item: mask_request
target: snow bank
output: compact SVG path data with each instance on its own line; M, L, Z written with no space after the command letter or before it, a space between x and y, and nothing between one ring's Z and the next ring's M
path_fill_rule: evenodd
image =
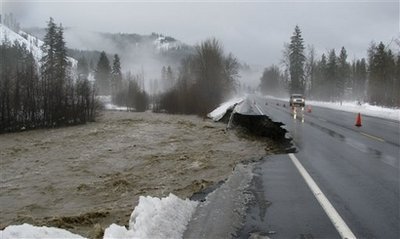
M1 44L6 40L10 42L12 45L16 41L21 45L25 45L27 48L33 55L37 62L39 62L43 55L43 53L41 49L40 49L43 44L44 43L40 40L22 31L18 33L15 32L10 29L4 25L0 23L0 44Z
M188 200L190 199L183 200L172 194L168 195L170 196L161 199L149 196L145 197L141 196L139 199L139 203L135 208L131 215L128 228L114 224L110 225L104 232L104 239L149 238L181 238L191 217L197 206L198 202ZM85 238L62 229L51 227L38 227L27 224L22 225L14 225L6 227L0 234L0 239L31 238L37 239L46 238Z
M367 103L364 103L360 105L355 101L353 102L328 102L310 101L306 101L306 104L339 110L345 111L348 112L360 113L364 115L374 116L377 117L400 121L400 109L385 108L385 107L378 106L374 106Z
M110 110L123 111L128 111L128 108L127 107L123 107L119 106L109 103L108 103L104 105L106 110Z
M105 230L104 237L106 239L123 238L181 238L192 215L198 203L187 199L183 200L171 194L165 198L143 197L142 195L139 199L139 203L132 213L129 224L129 229L113 224Z
M35 59L37 63L39 63L44 54L41 48L43 46L44 42L37 38L21 30L17 33L2 24L0 24L0 44L7 40L8 41L12 44L14 44L15 40L17 42L21 45L25 45L27 49L31 52ZM72 69L76 69L78 61L76 59L69 57L67 57L68 61L71 63Z
M243 96L242 98L236 98L228 101L222 104L217 108L207 115L210 118L215 121L219 121L225 114L228 110L232 109L236 104L239 104L244 101L244 100Z
M316 106L338 110L349 112L360 113L366 115L399 121L400 121L400 109L389 108L378 106L374 106L367 103L358 104L357 101L343 101L342 103L338 102L330 102L312 101L306 99L306 105ZM266 96L266 98L289 102L289 98L279 98L270 96Z
M100 95L102 96L97 96L97 98L104 106L106 110L113 110L122 111L126 111L128 110L127 107L121 106L119 106L112 104L111 99L111 95Z
M27 224L23 224L21 225L14 225L6 227L3 231L0 231L0 238L3 239L27 238L40 239L53 238L51 239L58 238L75 238L73 239L84 238L80 236L72 233L63 229L48 227L38 227Z

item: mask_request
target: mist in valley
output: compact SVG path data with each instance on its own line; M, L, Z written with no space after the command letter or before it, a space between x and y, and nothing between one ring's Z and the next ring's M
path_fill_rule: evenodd
M252 135L244 128L232 130L224 124L216 123L207 118L212 111L232 99L238 102L257 93L265 103L265 97L275 97L287 103L291 94L301 94L307 99L322 103L348 101L395 109L400 108L400 36L398 32L398 2L310 2L298 1L278 3L255 1L249 3L240 1L226 2L195 1L183 2L146 2L126 1L119 2L7 1L1 4L0 31L0 152L6 173L3 178L5 194L0 195L0 204L8 206L0 223L0 228L19 223L62 227L92 238L92 230L102 232L112 223L127 224L130 213L142 195L165 197L172 193L182 197L188 197L227 178L238 163L251 156L251 162L266 155L285 152L281 142ZM247 104L256 104L256 100L247 100ZM32 195L35 202L24 195Z

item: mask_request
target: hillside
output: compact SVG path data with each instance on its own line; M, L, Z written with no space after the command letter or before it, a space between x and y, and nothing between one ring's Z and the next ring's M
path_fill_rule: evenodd
M33 54L34 58L38 61L42 58L43 54L42 50L39 48L43 45L43 41L42 41L35 37L22 31L16 32L15 32L9 28L2 24L0 24L0 42L1 44L6 41L10 42L12 44L17 41L20 45L25 45L29 51Z
M64 35L71 56L78 59L83 56L94 63L98 60L99 52L104 51L109 55L118 54L121 59L123 69L134 71L144 67L146 72L151 74L152 70L159 74L163 65L177 66L183 58L194 52L194 48L172 37L154 33L147 35L143 35L132 33L105 33L86 31L75 28L65 28ZM29 28L24 30L42 39L45 33L45 28Z
M38 62L39 63L41 58L43 57L43 52L41 48L43 44L43 41L32 35L25 32L21 30L18 33L12 30L3 24L0 24L0 44L4 44L2 43L7 42L13 44L17 42L21 45L25 45L28 50L32 53L37 63ZM71 57L67 57L73 67L76 67L77 64L77 60Z

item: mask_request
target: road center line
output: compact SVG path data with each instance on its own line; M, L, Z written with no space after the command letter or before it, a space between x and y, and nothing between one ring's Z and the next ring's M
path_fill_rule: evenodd
M308 186L313 193L316 198L335 227L342 238L356 238L355 236L347 225L329 201L309 174L299 161L294 154L290 153L289 156L296 167L306 182Z
M265 115L262 111L258 106L256 103L254 104L257 109L260 113L261 115Z
M377 140L381 142L385 142L385 140L381 138L365 133L361 132L359 133L361 134L372 139Z

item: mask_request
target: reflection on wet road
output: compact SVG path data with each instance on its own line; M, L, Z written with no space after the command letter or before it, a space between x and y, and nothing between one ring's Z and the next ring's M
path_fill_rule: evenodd
M284 102L250 95L266 115L276 122L282 122L297 149L296 157L313 179L357 237L362 238L400 238L400 191L399 174L400 146L399 123L388 120L373 117L363 116L363 127L355 127L356 114L318 107L308 108L307 103L305 108L295 108L287 107L288 102ZM272 238L339 238L339 235L299 175L287 155L267 157L260 165L256 174L258 185L252 190L264 193L263 198L270 203L262 218L253 213L261 211L257 208L262 202L251 208L249 213L253 219L246 221L245 230L254 231L261 235L267 235ZM269 235L268 231L274 231L274 235Z

